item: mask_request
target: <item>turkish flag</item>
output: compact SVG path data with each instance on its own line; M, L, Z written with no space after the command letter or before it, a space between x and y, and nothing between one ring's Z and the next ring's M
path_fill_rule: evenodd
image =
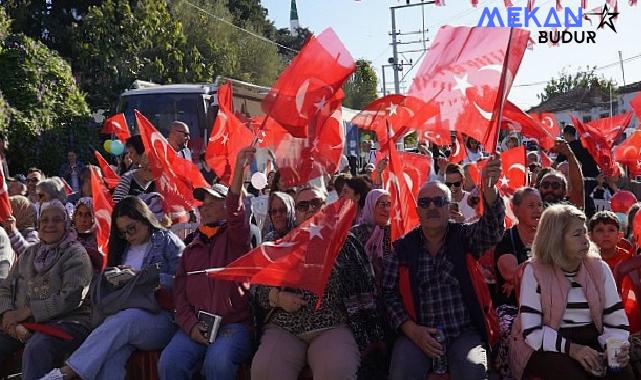
M193 189L197 187L209 187L200 172L196 176L195 169L185 169L189 167L188 161L177 157L175 150L171 147L165 138L155 128L146 117L136 110L135 114L138 126L153 175L157 190L163 197L163 208L175 224L188 222L190 212L199 202L192 197Z
M455 27L445 26L440 29L409 90L409 94L427 102L433 99L440 110L440 119L433 122L438 124L436 130L457 130L480 141L488 152L495 151L498 137L499 123L499 114L519 67L529 40L529 31L513 28Z
M317 36L311 36L299 53L282 73L262 103L263 110L268 116L273 118L294 137L305 138L309 135L308 129L310 125L323 124L322 120L317 120L328 102L332 99L341 88L344 82L355 70L355 64L353 58L338 38L332 29L327 29Z
M614 159L619 162L625 165L629 168L631 176L637 176L641 175L641 130L636 130L625 140L614 148Z
M108 191L102 183L100 175L95 167L91 166L90 175L94 217L96 221L96 238L99 252L103 254L104 258L103 263L107 263L108 249L108 243L110 234L112 218L112 202L111 198L107 196Z
M597 134L603 137L608 144L609 148L612 148L616 139L622 134L629 124L632 118L633 114L630 112L610 117L597 119L584 124L588 127L588 133L592 134Z
M503 195L512 195L514 191L522 187L526 186L527 176L526 152L525 147L522 145L501 153L502 176L499 180L498 187Z
M387 169L383 174L383 178L386 189L390 192L392 205L394 205L391 217L391 237L393 241L398 239L410 231L419 224L418 214L416 208L416 194L420 188L420 185L415 187L416 191L411 191L414 186L410 186L408 179L405 174L405 166L395 145L391 140L388 140L389 161Z
M451 151L449 156L448 161L452 163L459 163L466 159L466 147L464 141L462 137L458 132L455 138L451 145Z
M12 216L12 211L11 206L9 200L8 189L5 177L3 170L2 165L0 165L0 220L4 221L8 219L8 218Z
M529 115L535 120L539 122L546 132L546 136L551 136L553 141L560 136L561 132L560 127L556 118L553 113L530 113Z
M336 173L344 148L341 102L343 93L339 90L337 97L328 102L322 112L328 114L320 125L309 125L309 135L305 138L295 138L276 122L268 119L265 129L258 126L257 146L268 149L280 174L280 178L287 187L299 186L315 178L328 174Z
M239 151L252 143L253 135L252 131L241 122L233 113L232 94L232 88L229 82L219 87L218 92L219 110L211 130L211 132L208 142L205 158L208 164L220 179L221 182L229 186L231 181L236 163L236 159Z
M616 166L615 166L611 150L613 141L608 141L603 135L609 131L600 132L583 123L574 116L571 116L573 124L579 133L582 143L606 176L613 176L616 172Z
M638 120L641 121L641 93L640 93L631 100L630 101L630 105L632 108Z
M541 168L547 168L552 166L552 161L547 154L543 151L539 151L540 160L541 166Z
M110 134L114 135L120 140L124 142L131 136L124 114L120 113L107 118L104 122L103 127L100 133Z
M506 101L503 111L502 120L502 129L506 129L512 131L520 133L524 136L537 140L539 145L545 149L548 150L554 146L556 135L551 134L548 129L541 122L530 115L527 114L515 105L509 101Z
M403 172L408 188L416 197L421 186L428 181L430 170L430 160L426 155L408 152L398 152L398 156L403 166Z
M61 182L63 183L63 187L66 195L69 196L73 194L74 193L72 188L69 184L64 178L60 178Z
M120 176L116 174L108 163L101 154L100 152L94 150L94 155L102 172L104 181L109 189L114 189L118 184L120 180Z
M309 290L322 298L324 290L336 260L356 214L356 205L349 199L341 198L336 202L325 206L313 216L295 228L281 239L273 242L266 242L223 268L213 268L206 271L210 277L217 279L273 286L283 286Z

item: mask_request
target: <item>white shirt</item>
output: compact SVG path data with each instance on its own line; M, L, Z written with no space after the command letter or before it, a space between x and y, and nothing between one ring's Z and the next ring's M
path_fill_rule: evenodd
M463 191L464 194L461 201L457 202L460 211L465 219L465 223L469 223L473 222L477 218L477 214L475 209L469 206L468 202L468 198L470 193L466 191Z
M144 258L151 245L151 239L145 243L141 245L135 246L131 246L127 249L125 261L124 261L123 265L130 266L133 270L137 272L141 270Z

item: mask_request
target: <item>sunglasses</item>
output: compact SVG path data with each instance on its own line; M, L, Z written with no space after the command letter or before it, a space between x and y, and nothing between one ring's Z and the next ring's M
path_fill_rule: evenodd
M541 182L540 184L540 188L543 189L547 189L552 188L553 190L557 190L561 189L562 185L560 182Z
M131 236L135 234L137 232L137 228L135 224L130 224L132 225L127 226L125 230L119 230L118 233L120 238L125 239L128 237L126 236Z
M451 186L457 187L457 188L461 186L462 182L463 181L457 181L455 182L445 182L445 185L449 188L453 187Z
M435 207L442 207L449 203L446 197L442 196L439 196L435 197L424 197L418 198L417 203L418 206L423 209L428 209L431 203L434 203Z
M285 208L276 208L274 209L270 209L269 212L270 215L274 215L281 214L286 215L287 213L287 209Z
M307 201L302 201L297 203L295 207L297 211L302 212L306 212L310 210L310 206L313 210L317 210L325 203L319 198L314 198L314 199Z

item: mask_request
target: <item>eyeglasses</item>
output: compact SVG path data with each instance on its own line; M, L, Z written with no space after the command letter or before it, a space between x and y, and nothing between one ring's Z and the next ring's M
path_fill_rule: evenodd
M442 207L449 203L446 197L442 196L439 196L435 197L424 197L418 198L417 203L418 206L423 209L428 209L431 203L434 203L435 207Z
M557 190L561 189L562 185L560 182L542 182L540 183L540 187L541 189L545 189L552 188L553 190Z
M325 203L319 198L314 198L314 199L307 201L302 201L297 203L295 207L296 211L303 212L307 212L310 210L310 206L313 210L317 210Z
M378 202L376 205L377 208L385 209L387 208L391 208L392 204L391 202Z
M460 187L462 183L462 181L458 181L454 182L445 182L445 185L449 188L453 187L452 186L456 187Z
M127 226L124 231L122 230L120 230L118 231L120 238L125 239L128 237L126 236L131 236L135 234L137 232L137 228L135 224L130 224L132 225Z
M270 209L269 212L270 215L274 215L281 214L286 215L287 213L287 208L276 208L274 209Z

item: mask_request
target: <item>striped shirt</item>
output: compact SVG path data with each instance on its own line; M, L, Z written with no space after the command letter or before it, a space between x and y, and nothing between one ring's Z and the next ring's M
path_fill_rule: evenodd
M520 308L523 335L527 344L535 350L568 353L571 342L563 337L551 327L543 325L541 305L540 287L535 278L532 267L528 265L524 271L521 285ZM607 264L602 261L605 295L603 317L603 334L597 338L603 347L608 337L617 337L627 341L629 334L629 326L627 317L623 308L612 273ZM575 280L576 272L565 272L566 277L571 284L571 288L568 294L567 304L560 328L571 328L585 326L593 323L584 289Z
M17 230L14 232L8 232L9 239L12 247L16 255L19 256L23 253L30 247L36 244L40 241L38 233L35 228L27 228L23 231L24 234Z
M114 191L112 197L115 205L128 195L133 195L137 196L141 194L148 193L154 190L153 182L139 183L134 174L136 170L130 170L130 171L121 176L121 178L117 186Z

